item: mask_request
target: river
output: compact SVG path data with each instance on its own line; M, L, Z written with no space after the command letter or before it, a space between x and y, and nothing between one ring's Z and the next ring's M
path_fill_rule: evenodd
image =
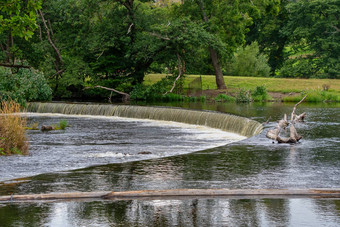
M45 152L40 164L30 164L22 160L16 173L9 173L8 167L0 171L8 171L8 174L1 174L4 180L0 187L0 195L80 191L116 191L154 189L199 188L286 188L290 189L321 188L340 188L340 110L339 105L325 104L301 104L298 108L298 113L307 112L306 123L297 124L296 129L303 137L300 143L294 145L273 143L265 137L265 131L274 126L284 113L290 114L293 104L271 103L238 105L234 104L197 104L176 104L174 105L192 109L204 109L230 113L251 118L263 123L271 116L271 120L260 135L245 139L217 130L207 129L200 126L187 126L179 124L140 120L117 119L113 120L103 117L87 117L36 115L29 116L30 121L54 123L60 118L67 119L71 126L64 132L54 132L50 133L30 132L32 157ZM14 203L0 203L0 224L6 226L340 226L340 199L292 198L265 199L261 198L208 198L191 198L153 199L73 201ZM0 158L2 167L12 158L12 168L21 157L13 156ZM150 152L146 154L138 154L145 151ZM97 127L101 130L90 130Z

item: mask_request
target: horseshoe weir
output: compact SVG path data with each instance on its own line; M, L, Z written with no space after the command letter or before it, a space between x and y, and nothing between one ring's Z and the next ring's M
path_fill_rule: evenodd
M64 130L54 130L47 132L36 130L27 130L30 146L30 156L0 156L0 226L128 226L292 226L340 226L340 153L339 146L340 106L331 104L300 104L299 111L307 113L306 123L295 124L297 129L304 137L301 142L292 145L284 144L274 144L264 136L266 131L276 125L276 120L282 118L282 114L291 112L293 104L279 103L236 104L232 103L165 103L187 109L96 104L31 103L26 114L28 124L53 125L64 119L71 125ZM262 122L271 117L272 121L265 125L261 133L253 136L261 131L262 126L246 117ZM243 136L231 132L237 132L248 136ZM174 121L191 123L183 124ZM211 127L221 128L225 131Z
M246 118L228 114L209 111L199 111L176 108L154 107L139 106L119 105L91 104L77 104L55 103L33 103L35 102L29 104L27 111L29 112L46 113L54 113L78 115L95 115L110 116L132 118L157 120L168 121L172 121L190 124L200 125L215 128L249 137L259 134L263 128L259 122Z

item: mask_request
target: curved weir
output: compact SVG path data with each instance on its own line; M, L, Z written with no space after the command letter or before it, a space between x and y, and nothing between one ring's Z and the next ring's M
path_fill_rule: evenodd
M219 129L230 132L239 134L243 136L250 137L259 134L263 129L262 124L256 121L243 117L228 114L209 111L199 111L176 108L154 107L123 105L95 104L77 104L55 103L44 103L34 102L28 104L27 112L50 113L70 114L77 115L95 115L110 116L132 118L147 119L168 121L172 121L190 124L201 125Z

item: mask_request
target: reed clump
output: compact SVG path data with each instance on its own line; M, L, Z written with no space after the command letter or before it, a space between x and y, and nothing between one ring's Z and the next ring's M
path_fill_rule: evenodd
M25 131L26 123L26 119L19 115L20 109L20 105L14 101L10 100L11 101L1 101L0 112L0 155L23 154L28 154L28 144Z

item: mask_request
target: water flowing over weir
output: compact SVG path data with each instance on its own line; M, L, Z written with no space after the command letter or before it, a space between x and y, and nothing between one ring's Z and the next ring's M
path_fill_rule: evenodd
M27 112L50 113L70 114L77 115L96 115L109 116L133 118L159 120L168 121L172 121L190 124L201 125L239 134L243 136L250 137L259 134L263 129L262 124L256 121L243 117L228 114L209 111L199 111L176 108L154 107L123 105L95 104L86 104L46 103L33 102L28 105Z

